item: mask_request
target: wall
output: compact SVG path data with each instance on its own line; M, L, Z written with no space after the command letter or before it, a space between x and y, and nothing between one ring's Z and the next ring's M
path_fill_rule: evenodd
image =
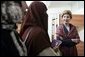
M84 1L77 1L76 3L76 1L71 5L72 13L75 14L84 15Z
M80 39L83 43L84 41L84 28L80 31L79 32Z
M78 20L77 22L74 23L78 23L77 25L79 26L78 32L80 37L80 40L84 42L84 1L78 1L76 2L76 1L71 5L71 10L72 10L72 12L74 15L79 15L79 16L76 16L74 18L79 18L80 16L83 16L82 18L80 18L80 20ZM81 20L81 19L83 19Z

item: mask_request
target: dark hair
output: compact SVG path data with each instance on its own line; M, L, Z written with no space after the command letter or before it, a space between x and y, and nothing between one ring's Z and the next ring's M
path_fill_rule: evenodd
M63 10L62 16L63 18L63 15L68 14L69 14L69 15L72 20L72 12L69 10L65 10L64 12Z

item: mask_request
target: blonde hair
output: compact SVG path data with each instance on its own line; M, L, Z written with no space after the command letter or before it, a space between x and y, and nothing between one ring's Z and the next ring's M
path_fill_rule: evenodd
M64 10L62 14L62 16L63 18L63 15L68 14L69 14L69 15L72 20L72 12L69 10Z

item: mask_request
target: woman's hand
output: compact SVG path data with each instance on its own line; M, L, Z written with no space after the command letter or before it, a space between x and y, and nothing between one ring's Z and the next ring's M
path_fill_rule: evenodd
M73 42L78 43L79 43L80 39L71 39Z
M62 42L63 41L57 40L55 45L54 49L58 48Z

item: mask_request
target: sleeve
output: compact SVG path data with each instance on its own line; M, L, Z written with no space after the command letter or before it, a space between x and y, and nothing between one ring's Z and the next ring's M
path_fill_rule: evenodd
M60 55L59 51L57 54L51 47L49 47L43 50L43 51L38 54L38 56L60 56Z
M57 36L63 36L64 35L63 32L63 28L61 24L60 27L59 25L56 29L56 32Z
M62 43L60 46L62 46L71 47L76 45L75 41L74 43L70 38L63 38L62 33L63 35L62 29L58 27L57 30L57 39L63 42ZM77 35L77 37L78 37L78 36Z
M76 39L79 39L78 43L77 44L80 42L80 39L77 29L75 27Z
M55 45L55 43L59 42L57 41L61 41L60 47L61 46L71 47L76 45L77 44L71 41L73 40L69 39L63 39L63 41L60 37L59 39L59 35L56 40L52 42L52 47L56 46Z
M74 41L73 43L71 39L64 39L66 40L61 40L62 42L61 46L72 47L76 45L76 43Z
M72 41L72 40L68 38L62 39L58 36L57 35L57 40L59 40L63 42L59 45L62 46L71 47L76 45L76 43Z

